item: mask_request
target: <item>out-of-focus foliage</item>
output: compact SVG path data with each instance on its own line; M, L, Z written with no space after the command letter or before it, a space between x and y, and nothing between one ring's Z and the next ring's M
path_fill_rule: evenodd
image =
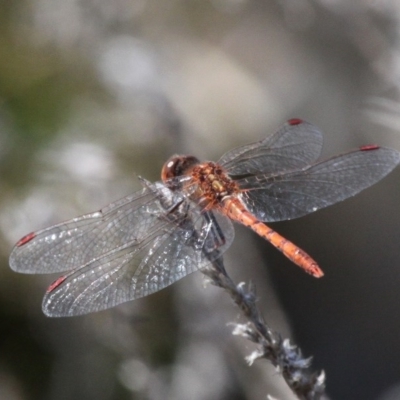
M24 0L0 1L0 219L2 261L0 287L0 399L15 400L229 399L292 398L273 368L260 362L248 368L243 357L252 351L225 325L237 317L233 305L214 287L203 288L201 274L196 274L150 297L87 317L54 320L45 318L40 309L41 296L53 277L22 276L11 272L6 261L13 243L26 233L95 209L139 188L136 175L156 180L163 161L173 153L193 153L200 158L215 159L232 147L261 139L290 117L303 117L326 131L324 155L333 154L364 143L375 142L400 149L400 3L395 0L364 1L332 0L112 0ZM399 386L400 324L398 320L400 269L398 240L400 231L399 170L389 178L358 197L305 218L274 226L317 259L327 275L320 282L302 274L266 243L239 228L235 244L224 260L235 280L256 281L261 305L269 324L295 341L314 358L314 366L326 370L328 391L334 399L389 399Z

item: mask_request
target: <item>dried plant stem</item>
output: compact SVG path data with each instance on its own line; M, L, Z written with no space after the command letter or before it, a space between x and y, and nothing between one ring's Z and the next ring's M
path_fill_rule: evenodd
M311 358L303 358L301 351L297 346L290 344L289 339L283 339L281 335L268 327L263 318L256 304L256 298L254 285L250 285L248 289L244 288L244 284L235 285L227 273L224 266L222 257L214 261L210 265L202 271L211 281L215 285L226 290L248 320L247 324L235 324L235 328L232 334L240 335L257 344L258 349L246 358L250 365L257 359L262 358L268 359L282 375L288 385L300 400L324 400L328 399L325 393L325 375L323 371L319 373L312 373L308 370L311 364Z

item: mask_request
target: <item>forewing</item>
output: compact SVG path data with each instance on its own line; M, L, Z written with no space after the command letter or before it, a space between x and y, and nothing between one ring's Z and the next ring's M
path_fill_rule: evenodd
M318 128L307 122L299 120L291 120L286 123L274 134L261 141L234 149L224 154L218 162L228 173L230 176L234 177L264 173L274 174L280 172L301 168L308 165L318 159L322 146L322 135Z
M51 286L43 301L43 312L49 316L71 316L84 314L109 308L121 303L148 295L162 289L217 258L229 247L233 239L233 225L226 217L208 212L203 212L191 203L188 209L177 216L157 219L160 225L151 225L149 235L140 243L135 242L93 261L58 280Z
M127 243L140 241L146 233L148 217L147 207L156 201L156 195L152 190L146 188L111 204L99 211L76 218L28 235L19 241L12 251L9 262L12 269L21 273L49 273L60 272L73 269L83 265Z
M272 222L300 217L345 199L356 194L380 180L396 167L400 160L400 153L393 149L374 146L368 146L346 154L340 155L297 171L272 175L268 174L252 176L236 181L243 192L240 195L247 208L261 220L267 222Z

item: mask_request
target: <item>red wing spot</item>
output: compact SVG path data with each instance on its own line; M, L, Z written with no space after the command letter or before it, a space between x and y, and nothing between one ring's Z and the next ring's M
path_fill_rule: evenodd
M380 148L380 146L373 144L369 144L371 145L365 145L360 147L360 150L363 151L367 151L376 150Z
M302 121L304 120L297 118L292 118L287 121L289 125L293 126L298 125L304 122Z
M49 293L53 291L59 286L66 280L67 276L61 276L50 285L47 290L46 293Z
M24 245L29 242L34 238L36 237L36 234L33 232L31 232L23 237L17 242L16 246L19 247Z

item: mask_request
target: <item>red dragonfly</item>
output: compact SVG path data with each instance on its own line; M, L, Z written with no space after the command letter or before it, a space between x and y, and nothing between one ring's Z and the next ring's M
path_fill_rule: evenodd
M270 228L266 223L297 218L350 197L380 180L396 167L400 160L400 153L393 149L370 145L316 163L322 147L322 135L315 126L299 119L291 119L277 132L261 141L234 149L224 154L218 162L201 162L193 156L174 156L164 164L160 182L153 183L141 178L142 190L113 203L100 210L24 236L13 249L10 258L10 266L15 272L36 274L69 271L49 286L43 301L43 312L49 316L75 316L101 310L156 292L220 257L232 243L234 235L232 221L242 223L270 242L288 258L314 277L320 277L324 275L316 262L305 252Z

